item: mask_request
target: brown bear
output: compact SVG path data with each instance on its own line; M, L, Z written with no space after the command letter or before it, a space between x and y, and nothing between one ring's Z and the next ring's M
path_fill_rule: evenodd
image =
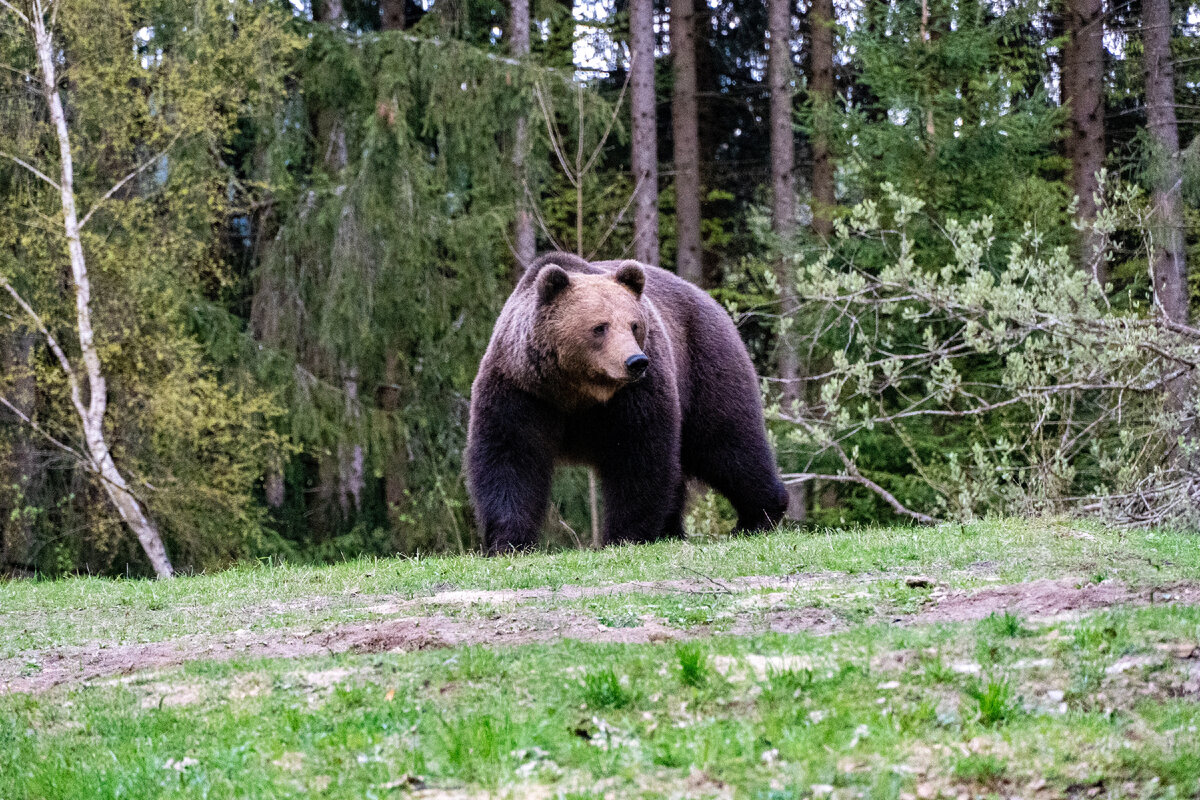
M605 542L643 542L682 536L686 478L697 477L728 497L737 512L739 530L760 530L781 520L788 500L766 434L758 382L750 358L729 317L709 295L668 271L632 261L589 262L566 253L544 254L528 267L500 314L473 386L466 459L468 485L486 549L492 553L534 546L545 517L554 465L561 462L586 464L596 469L602 486Z

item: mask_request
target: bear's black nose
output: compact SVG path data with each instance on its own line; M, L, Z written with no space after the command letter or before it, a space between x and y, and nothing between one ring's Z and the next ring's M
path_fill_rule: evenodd
M643 353L639 353L628 358L625 363L627 370L632 377L641 377L646 371L650 363L650 359Z

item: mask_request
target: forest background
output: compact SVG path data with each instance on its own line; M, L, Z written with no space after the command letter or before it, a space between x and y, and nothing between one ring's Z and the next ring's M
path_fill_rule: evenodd
M812 526L1044 513L1097 515L1114 524L1195 526L1200 518L1200 468L1194 448L1200 333L1188 323L1200 286L1194 265L1199 238L1200 6L1163 0L1027 2L1000 0L830 0L742 2L321 0L312 6L268 0L0 0L0 544L0 570L9 575L211 570L242 559L332 560L357 555L470 550L478 545L460 471L470 384L496 315L523 264L547 248L661 264L707 289L732 313L758 365L795 521ZM568 469L556 483L548 546L585 546L590 538L587 472ZM688 521L695 533L727 531L731 517L721 499L702 493Z

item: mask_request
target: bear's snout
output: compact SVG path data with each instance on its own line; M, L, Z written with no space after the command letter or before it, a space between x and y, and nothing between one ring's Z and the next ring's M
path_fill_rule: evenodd
M631 377L638 378L642 377L648 369L651 360L643 353L638 353L628 358L625 363L626 369Z

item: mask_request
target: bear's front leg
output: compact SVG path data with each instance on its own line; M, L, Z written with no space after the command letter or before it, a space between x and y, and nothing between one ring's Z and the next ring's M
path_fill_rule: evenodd
M611 404L604 444L596 460L604 498L604 531L606 543L655 541L664 537L682 535L681 517L684 492L680 453L680 424L673 393L664 391L664 387L640 384L629 389L621 402Z
M530 549L536 545L548 505L556 445L555 432L556 414L535 398L514 388L494 385L486 395L474 397L466 458L468 485L486 551L491 554Z

